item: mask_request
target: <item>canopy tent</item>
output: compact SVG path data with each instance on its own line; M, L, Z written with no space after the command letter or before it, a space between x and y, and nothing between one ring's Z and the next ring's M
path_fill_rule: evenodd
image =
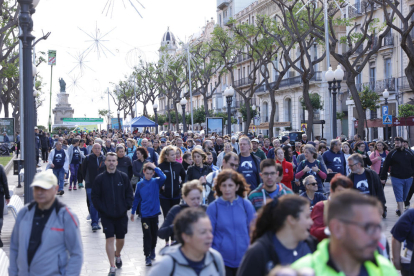
M132 119L131 121L127 126L126 124L123 126L128 127L156 127L159 125L157 124L151 120L143 116L142 116Z

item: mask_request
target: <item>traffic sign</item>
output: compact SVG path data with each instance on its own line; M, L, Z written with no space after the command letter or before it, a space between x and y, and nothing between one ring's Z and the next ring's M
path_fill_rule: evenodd
M56 65L56 51L54 50L49 50L48 55L48 65Z
M382 109L382 115L384 116L388 115L388 106L383 106Z
M383 118L383 124L392 124L392 115L384 115Z

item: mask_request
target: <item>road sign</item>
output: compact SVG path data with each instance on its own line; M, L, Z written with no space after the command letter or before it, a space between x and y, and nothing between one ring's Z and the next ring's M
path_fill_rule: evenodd
M388 115L388 106L383 106L382 109L382 115L384 116Z
M56 65L56 50L49 50L48 55L48 65Z
M383 117L383 124L392 124L392 115L386 115L384 116Z

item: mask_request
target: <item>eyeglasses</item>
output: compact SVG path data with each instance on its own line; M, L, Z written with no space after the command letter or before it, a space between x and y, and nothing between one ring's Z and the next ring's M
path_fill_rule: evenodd
M238 168L238 164L234 163L229 163L229 167L230 166L233 168L237 169Z
M370 223L364 224L348 220L340 219L342 222L358 226L359 227L364 230L367 235L372 235L376 233L376 231L380 231L381 232L383 228L383 224L381 222L380 224Z
M262 173L264 177L270 177L268 176L272 177L276 175L276 172L273 172L269 173Z
M319 184L316 182L312 183L308 183L307 185L317 186Z
M347 163L349 164L347 165L351 168L356 165L360 163L358 162L354 164Z

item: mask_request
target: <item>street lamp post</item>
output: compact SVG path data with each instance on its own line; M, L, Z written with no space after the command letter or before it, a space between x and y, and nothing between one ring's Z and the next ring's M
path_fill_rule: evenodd
M332 67L329 67L329 70L326 72L325 77L329 85L329 92L332 93L333 99L333 112L332 116L333 120L332 124L333 132L333 138L334 140L337 136L337 127L336 106L336 95L338 91L339 93L341 86L341 80L342 82L344 76L344 72L341 67L341 65L338 65L337 69L334 71L336 72L332 71Z
M385 89L383 93L383 97L385 101L385 105L387 108L388 111L388 103L389 93L387 89ZM384 140L388 143L389 136L389 132L388 123L386 126L386 140Z
M188 101L184 98L182 98L182 101L181 99L180 103L182 107L182 111L183 123L183 133L187 132L186 121L185 115L186 117L185 110L187 102Z
M231 135L231 111L232 99L234 94L234 90L232 86L226 88L223 94L226 98L227 102L227 111L228 115L227 122L227 134L230 135Z
M155 120L157 122L155 122L157 125L156 130L156 134L158 134L158 120L157 111L158 105L159 104L155 103L153 105Z
M19 26L22 31L19 37L22 43L23 61L23 87L23 108L25 112L25 115L23 119L24 132L25 136L23 140L28 141L24 145L24 168L25 175L24 179L24 200L26 204L33 200L33 195L30 186L36 172L36 154L40 154L33 149L33 143L35 139L34 129L35 125L35 110L33 92L32 42L35 38L31 33L33 29L33 21L31 16L35 11L36 6L40 2L37 0L17 0L21 8L19 19Z

